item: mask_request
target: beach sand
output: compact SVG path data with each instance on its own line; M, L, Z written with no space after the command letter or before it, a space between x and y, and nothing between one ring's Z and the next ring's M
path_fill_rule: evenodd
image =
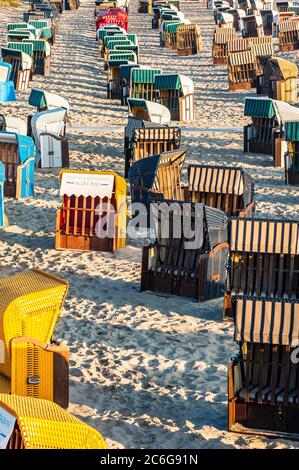
M71 412L102 432L109 448L282 448L299 447L298 443L280 439L276 440L227 432L227 364L238 349L233 340L233 326L221 322L222 299L199 304L184 298L160 296L139 292L141 254L141 244L128 239L127 247L114 254L90 252L54 251L56 211L60 204L58 170L39 170L35 172L35 198L19 202L7 198L4 205L11 225L0 232L0 273L2 277L34 267L62 276L70 283L70 291L65 304L62 322L57 325L55 337L63 339L71 349L70 374ZM192 57L178 57L175 52L160 48L158 30L151 30L151 15L137 15L137 0L130 2L129 32L138 34L141 47L140 60L142 64L162 67L166 72L175 71L188 75L195 81L195 122L184 124L182 145L188 149L187 163L220 163L229 166L241 166L253 176L256 186L257 215L268 217L299 218L298 188L284 186L284 169L273 168L270 156L242 154L242 126L249 122L243 115L243 101L250 92L228 92L226 67L212 67L211 54L213 15L202 2L181 2L186 17L199 22L203 33L204 51ZM71 108L70 118L73 127L68 128L71 168L124 171L123 130L109 131L108 126L125 126L128 111L116 101L106 100L106 74L97 53L92 1L82 0L79 11L64 12L60 20L59 34L53 52L51 75L47 77L35 77L31 85L59 94L69 100ZM35 111L27 103L29 92L18 94L18 102L1 105L1 114L24 117ZM0 45L5 45L6 23L22 20L22 10L0 9ZM91 131L90 126L104 129ZM228 129L222 132L215 132L220 128Z

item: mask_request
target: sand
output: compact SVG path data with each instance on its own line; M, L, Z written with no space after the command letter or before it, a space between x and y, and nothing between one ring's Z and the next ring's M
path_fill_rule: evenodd
M227 432L227 364L238 349L233 340L233 326L221 322L222 298L199 305L184 298L158 296L139 292L141 244L128 239L127 247L115 254L87 252L54 251L56 209L60 206L58 170L36 170L35 199L19 202L6 198L5 207L11 226L0 232L0 276L6 276L35 266L61 276L70 282L70 291L65 304L62 323L57 325L55 336L64 340L71 350L70 375L71 412L102 432L109 448L284 448L299 447L298 443L280 439L276 440ZM191 76L195 83L196 95L195 122L186 124L183 133L183 144L188 150L187 163L217 163L242 166L253 176L256 184L257 215L265 217L299 218L298 189L284 186L284 170L273 168L270 156L243 155L241 127L248 122L243 116L243 101L248 92L228 92L226 67L213 67L211 59L211 40L213 28L213 13L206 10L205 4L197 2L182 2L182 10L202 26L205 51L193 57L180 57L166 49L160 49L157 30L151 30L151 15L137 15L137 0L132 0L130 10L130 32L138 34L141 46L140 63L163 67L167 71L178 71ZM124 174L123 135L118 126L125 126L127 110L116 101L106 100L106 74L97 55L92 1L82 0L80 10L63 14L60 21L60 30L53 52L51 75L47 77L35 77L32 85L60 94L70 101L71 109L70 118L73 126L68 129L71 154L70 161L73 168L112 170ZM25 117L32 111L26 102L29 92L18 94L18 102L0 106L4 114ZM6 23L23 19L21 9L0 9L0 44L5 45ZM92 127L101 127L105 130L91 131ZM225 132L215 132L220 128L226 128ZM108 126L117 126L112 133Z

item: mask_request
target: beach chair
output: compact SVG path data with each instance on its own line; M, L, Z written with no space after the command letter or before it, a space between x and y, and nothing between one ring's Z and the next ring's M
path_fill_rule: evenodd
M260 16L250 15L242 18L241 22L242 26L242 37L246 38L264 36L263 25L262 20Z
M47 40L43 39L35 40L24 40L22 41L32 43L33 47L33 74L39 75L48 76L50 72L51 55L51 47Z
M14 83L11 79L10 81L11 69L12 69L11 64L9 64L5 62L0 62L0 102L12 102L16 101Z
M65 168L69 167L69 151L68 140L65 136L66 127L67 111L65 108L57 108L36 113L31 119L31 129L36 147L36 164L42 168Z
M191 24L187 25L182 25L178 27L176 34L177 45L176 48L178 55L191 55L196 54L201 51L203 46L202 41L201 28L196 24Z
M298 69L295 63L286 60L281 58L275 57L271 57L268 61L269 66L270 70L269 83L269 97L278 100L289 102L297 102L297 98L298 92L297 87Z
M150 156L166 151L174 150L180 147L181 133L180 128L176 127L169 127L170 117L170 112L166 107L157 103L147 101L145 100L128 98L129 113L128 122L125 128L124 148L125 160L125 177L128 178L128 170L132 162Z
M150 101L154 101L155 96L154 85L155 80L155 76L162 73L162 69L156 68L158 69L146 68L140 68L134 69L134 67L131 71L130 90L130 98L139 98L144 99Z
M155 196L158 197L158 200L162 198L170 200L183 200L181 181L181 172L185 159L187 151L184 149L172 150L174 151L162 152L161 154L148 157L135 161L130 168L128 174L131 192L131 203L141 203L149 208L149 204Z
M215 24L222 28L233 28L234 22L234 16L231 14L224 12L226 11L220 12L222 11L217 11L216 16Z
M66 0L65 3L65 10L77 10L79 7L79 1L77 0Z
M32 60L31 56L21 51L13 48L1 48L1 52L2 60L3 61L11 65L10 80L13 81L15 90L22 91L26 91L28 88L32 73ZM14 44L13 42L9 44Z
M273 24L275 13L272 11L274 10L270 10L264 9L266 10L260 10L260 14L261 16L264 34L264 35L269 36L267 35L272 36L273 32Z
M11 197L21 199L32 197L34 193L34 180L35 148L33 140L29 137L9 132L0 132L0 160L5 166L5 174L4 195L7 197Z
M240 168L229 168L221 166L203 165L193 165L188 165L188 184L184 189L184 200L202 204L222 210L228 217L237 216L242 217L253 216L255 208L254 199L254 185L251 176Z
M138 9L138 13L151 14L152 12L152 0L139 0Z
M4 227L4 220L5 216L4 211L4 191L5 173L5 169L4 165L0 162L0 229Z
M120 90L120 97L122 107L127 105L127 99L129 98L131 83L131 72L133 68L140 68L142 67L138 64L133 62L131 62L127 64L121 64L119 68Z
M100 171L61 170L60 175L60 194L62 198L62 206L58 211L57 216L55 249L60 249L112 251L125 247L126 235L126 181L116 173Z
M65 109L68 112L65 114L61 114L64 119L64 123L61 123L61 129L66 128L67 114L69 111L70 108L67 100L59 95L52 93L47 92L41 89L36 88L32 88L29 97L28 104L36 108L38 113L50 110ZM33 115L31 113L27 118L27 134L32 136L32 128L31 123Z
M274 143L273 136L273 130L278 127L278 122L276 110L273 100L269 98L249 97L251 98L245 98L244 116L251 117L252 123L248 125L244 126L244 152L268 154L273 154L273 147Z
M213 39L212 50L213 65L227 65L227 56L228 52L227 49L227 44L229 40L233 40L236 34L235 29L223 28L224 29L215 31Z
M160 47L168 46L171 42L173 45L173 40L175 36L176 39L176 29L169 30L170 26L177 27L183 23L178 19L174 19L176 20L164 20L160 30L159 37L160 35Z
M105 39L106 37L110 37L111 39L116 35L124 34L122 35L126 37L126 31L119 27L120 26L112 25L107 25L102 27L101 27L97 30L96 35L97 40L98 44L99 56L100 58L104 58L105 48L105 46L107 43L108 39L106 39L106 44L105 43Z
M98 15L96 18L96 30L97 30L101 27L106 25L111 24L119 26L127 31L128 29L128 15L125 11L120 8L116 7L117 8L110 8L106 10L105 10L103 15Z
M280 52L285 52L299 49L299 22L297 21L287 20L282 22L279 26L279 31L278 35L279 41L278 43Z
M155 100L168 108L171 114L171 119L179 121L192 121L194 118L194 85L192 80L187 76L179 74L157 74L154 79L154 89L156 92Z
M228 75L229 89L234 91L241 89L249 90L254 87L256 76L256 68L257 68L255 56L252 51L245 51L239 52L229 53L227 61L228 69Z
M164 23L167 23L163 32L164 34L164 39L160 42L160 46L164 46L171 50L176 50L177 44L177 31L178 27L183 24L180 22L176 22L170 21L172 22L164 22L163 25L164 27ZM160 35L161 37L161 33L160 31Z
M38 37L41 39L47 39L52 46L55 43L56 35L56 25L49 19L38 20L36 19L31 19L28 24L34 27L38 32Z
M187 202L169 201L162 199L161 203L150 204L156 235L156 242L144 247L142 256L141 291L149 290L158 293L188 297L200 302L222 296L224 291L225 269L228 254L227 231L227 222L225 214L221 211L204 205ZM182 228L187 225L182 223L183 217L188 217L189 230ZM170 230L165 232L168 224Z
M106 445L104 440L100 433L54 403L47 400L43 400L32 397L20 397L16 395L10 395L0 394L0 415L7 426L3 426L2 443L5 443L6 449L106 449Z
M286 184L294 185L299 186L299 116L297 116L298 121L288 121L284 122L284 138L287 143L287 150L285 154L285 180Z
M289 4L289 2L287 1L276 1L276 7L278 12L288 12Z
M233 301L236 296L248 296L256 299L260 297L286 301L290 299L299 298L299 235L298 222L294 221L242 218L232 218L230 226L230 260L228 264L228 275L224 303L224 319L233 320Z
M237 297L234 303L235 317L235 340L239 345L238 354L233 358L228 370L228 420L229 430L244 434L248 433L276 437L299 439L298 419L299 415L299 380L299 366L297 358L299 305L298 300L284 299L280 301L272 298L253 299L247 296Z
M122 85L121 87L120 67L123 65L130 65L135 66L135 63L130 61L131 58L134 59L134 56L132 57L131 53L121 53L114 55L108 59L108 63L107 86L107 99L122 99L123 94Z
M68 365L69 353L67 347L51 341L55 324L64 302L68 289L68 285L66 281L39 270L35 269L23 273L7 277L0 280L1 301L0 318L0 335L2 347L2 358L0 366L0 393L15 393L21 396L33 396L54 401L65 407L68 407Z

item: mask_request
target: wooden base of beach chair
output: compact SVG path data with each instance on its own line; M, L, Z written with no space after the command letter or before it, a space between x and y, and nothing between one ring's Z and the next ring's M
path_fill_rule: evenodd
M14 430L10 438L6 448L8 450L20 450L25 449L25 448L20 430L18 424L16 423Z
M279 43L279 51L282 52L288 52L292 51L297 50L299 49L299 44L297 43L293 43L295 44L280 45Z
M226 65L227 65L227 59L225 58L215 58L214 56L213 61L213 65L217 66Z
M241 83L229 83L229 90L233 91L242 90L251 90L253 87L251 82L245 82Z
M287 170L286 173L286 184L292 185L299 186L299 171L295 172L290 170Z
M228 427L229 431L245 434L256 434L271 437L278 437L295 440L299 440L299 409L298 405L291 405L287 406L279 405L273 405L264 402L260 404L252 401L248 402L236 396L234 390L234 368L237 367L233 363L229 365L228 374Z
M80 251L93 251L112 252L116 250L115 244L115 240L108 238L102 239L95 236L80 236L68 235L64 233L59 229L56 233L55 249L58 250L66 249Z

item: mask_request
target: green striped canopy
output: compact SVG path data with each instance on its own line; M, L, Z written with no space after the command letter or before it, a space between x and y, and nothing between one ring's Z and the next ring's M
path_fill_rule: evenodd
M21 41L24 39L28 39L29 36L30 38L30 32L28 29L28 32L24 32L18 33L15 32L7 34L7 42L14 41Z
M7 45L8 48L11 49L17 50L25 53L32 57L33 53L33 44L29 43L21 42L9 42Z
M13 30L20 29L26 29L28 28L28 24L26 23L8 23L7 26L7 31L9 32Z
M48 39L52 37L52 31L51 27L45 27L41 29L41 31L40 38L44 39Z
M29 98L29 104L38 108L43 108L47 106L47 104L45 96L43 91L41 90L36 89L32 89Z
M34 28L39 29L45 28L49 27L49 22L45 20L39 20L41 21L35 20L30 20L28 23L34 27Z
M294 141L298 142L299 140L299 121L288 121L284 123L284 131L285 137L287 141L296 142Z
M115 35L109 36L105 36L104 39L104 43L105 47L107 47L109 42L113 40L116 41L116 40L121 41L127 41L127 35L123 34L117 34Z
M157 75L155 76L154 85L154 89L163 90L177 90L181 88L181 80L179 74L160 74L162 75Z
M47 52L47 46L49 46L49 44L44 40L26 40L28 39L22 41L26 43L31 43L33 46L33 52Z
M182 22L180 21L178 22L166 22L167 24L165 28L166 31L171 34L172 33L176 33L177 28L182 25Z
M257 117L269 118L270 119L274 117L276 113L275 110L273 103L271 99L263 99L245 98L244 116Z
M134 68L140 68L140 65L139 65L135 63L131 63L126 65L121 65L120 68L120 72L119 72L121 80L122 78L126 79L130 79L131 75L131 70Z
M112 50L116 49L117 46L124 46L124 50L125 49L129 46L136 47L131 41L125 40L127 41L109 41L108 44L107 48L110 50Z
M154 83L155 79L155 76L157 76L162 73L162 69L145 69L141 68L139 69L133 69L132 72L132 83Z

